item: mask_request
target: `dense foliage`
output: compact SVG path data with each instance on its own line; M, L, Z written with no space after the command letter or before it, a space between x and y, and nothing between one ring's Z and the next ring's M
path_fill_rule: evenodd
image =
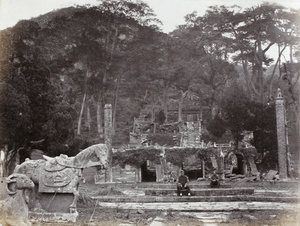
M260 153L268 152L272 152L272 154L276 155L277 145L276 122L275 103L270 103L264 104L259 102L253 101L245 95L245 92L240 87L234 86L225 94L220 107L220 113L213 119L209 122L207 129L214 135L218 137L222 137L226 130L230 130L238 148L238 142L242 141L244 137L243 131L253 131L253 138L250 142Z
M114 164L118 164L124 167L126 164L131 165L136 167L140 167L145 161L145 159L160 165L161 158L161 154L163 153L162 147L158 147L152 146L154 147L140 147L135 149L123 151L115 152L113 158ZM208 159L211 157L218 157L219 152L220 150L216 148L205 149L199 148L191 148L169 147L164 148L166 162L169 162L175 165L181 165L183 161L186 157L194 155L202 159Z
M238 7L211 6L203 17L194 13L186 16L186 23L169 34L165 34L159 30L159 22L150 7L142 2L107 0L96 6L82 6L66 8L46 14L28 21L21 21L13 27L0 32L1 51L0 55L1 95L0 103L1 131L1 145L8 144L10 153L25 149L23 154L28 155L30 149L38 148L51 155L62 153L74 155L82 148L94 143L103 142L103 108L105 103L111 103L113 107L114 146L128 144L128 135L132 128L133 120L145 106L156 106L158 124L169 122L169 110L178 110L178 122L182 121L182 108L207 106L211 112L207 127L208 131L219 139L229 130L237 143L243 138L242 131L249 130L254 132L253 144L261 152L271 152L276 151L274 106L273 102L276 90L280 86L286 100L291 129L297 125L299 108L299 62L299 12L267 3L242 11ZM268 55L270 49L276 46L278 50L277 60ZM166 135L160 142L171 143L171 136ZM290 59L283 58L283 51L289 49ZM152 156L158 156L154 152L149 152L148 159ZM130 160L138 164L141 160Z

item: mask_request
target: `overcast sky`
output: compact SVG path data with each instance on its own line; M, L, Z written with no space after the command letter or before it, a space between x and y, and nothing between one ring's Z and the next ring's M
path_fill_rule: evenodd
M163 22L162 28L164 32L169 32L175 29L176 26L184 23L184 16L196 10L202 16L209 6L214 5L223 5L230 6L236 4L245 8L258 5L266 1L258 0L142 0L145 2L154 10L157 17L159 19ZM0 30L13 26L21 19L29 19L51 11L55 9L77 5L92 4L90 5L99 4L99 0L0 0ZM284 6L291 8L300 9L300 0L271 0L267 2L282 4L280 3L284 2Z

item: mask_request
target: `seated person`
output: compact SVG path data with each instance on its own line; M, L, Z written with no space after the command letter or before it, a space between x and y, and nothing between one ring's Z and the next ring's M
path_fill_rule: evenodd
M210 187L212 188L216 188L220 187L219 177L218 176L216 172L216 171L215 169L211 177L210 178L211 182L210 183Z
M181 174L177 179L177 195L180 196L178 195L182 196L183 192L188 194L186 195L190 196L191 195L189 186L188 185L189 180L187 176L183 174L185 173L183 172L185 171L181 170Z

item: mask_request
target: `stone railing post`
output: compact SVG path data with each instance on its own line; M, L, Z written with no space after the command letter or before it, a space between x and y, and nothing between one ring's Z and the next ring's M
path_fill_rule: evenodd
M286 139L285 116L285 111L284 100L281 93L280 89L278 89L277 94L277 96L275 100L276 108L276 113L277 133L278 153L278 158L279 178L282 179L286 179L287 177L287 156Z
M105 181L108 182L112 182L112 137L113 133L112 122L112 105L110 104L105 104L104 109L104 142L107 146L109 151L108 155L108 159L109 163L108 162L108 167L106 170Z
M205 162L202 158L202 178L206 179L205 178L206 175L205 174Z

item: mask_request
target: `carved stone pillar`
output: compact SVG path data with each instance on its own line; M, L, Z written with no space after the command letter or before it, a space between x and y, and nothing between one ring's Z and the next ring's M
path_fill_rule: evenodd
M113 133L112 122L112 105L110 104L105 104L104 109L104 142L107 146L109 151L108 154L108 158L109 164L108 162L108 167L106 170L106 182L112 182L112 137Z
M278 155L279 175L280 179L286 179L287 177L287 155L286 142L286 138L285 117L285 109L284 102L280 89L278 89L277 96L275 100L276 106L276 112L277 132L278 153Z

